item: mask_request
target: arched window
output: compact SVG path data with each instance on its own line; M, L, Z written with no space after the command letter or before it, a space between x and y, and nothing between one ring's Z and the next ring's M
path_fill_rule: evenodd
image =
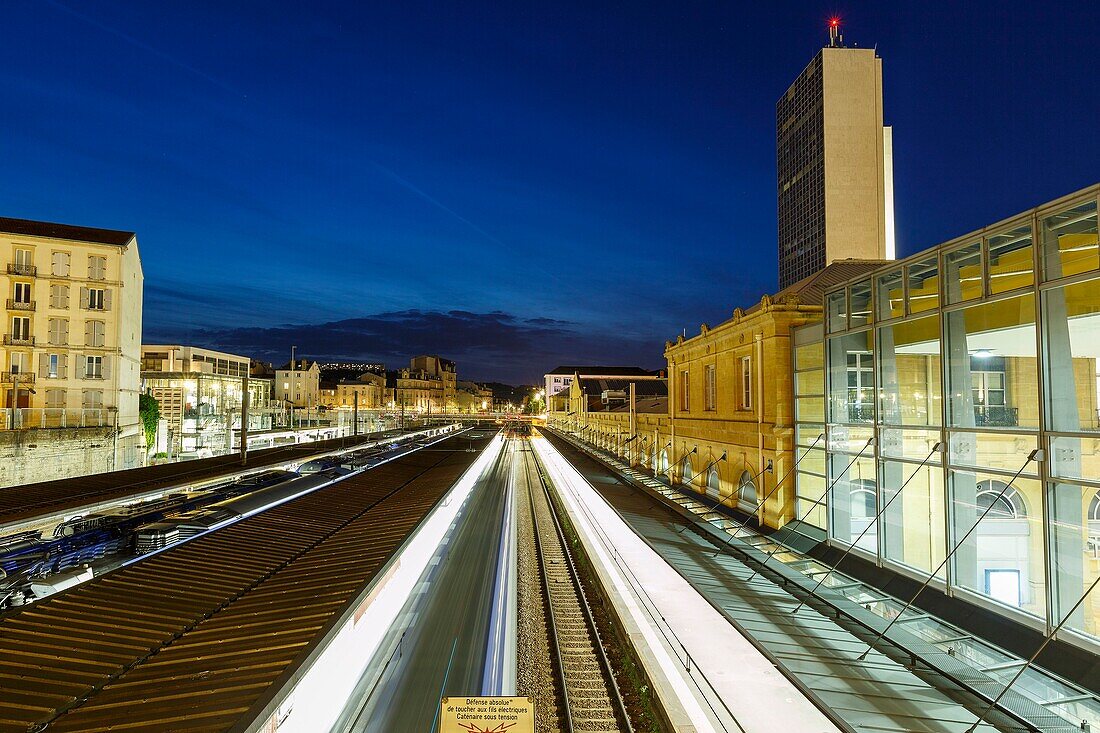
M685 457L682 463L682 483L686 485L691 483L695 476L695 474L690 455Z
M669 467L669 458L667 450L662 450L658 462L658 473L663 474L667 474Z
M749 471L745 470L740 476L738 490L738 500L741 505L750 511L754 511L758 502L757 492L753 477Z
M977 483L976 503L979 517L988 509L990 510L986 518L990 520L1014 520L1027 518L1027 510L1021 494L1015 487L1009 486L1002 481L990 479Z
M720 477L717 467L712 467L708 473L707 482L707 494L716 499L720 498L721 493L720 488Z

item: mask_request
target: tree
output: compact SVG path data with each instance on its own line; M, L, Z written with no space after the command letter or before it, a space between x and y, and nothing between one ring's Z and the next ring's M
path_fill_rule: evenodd
M139 397L139 415L144 428L147 449L153 448L157 429L161 415L159 402L150 394L141 394Z

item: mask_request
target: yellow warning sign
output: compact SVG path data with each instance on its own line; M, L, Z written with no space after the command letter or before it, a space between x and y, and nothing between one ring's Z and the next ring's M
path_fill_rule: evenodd
M529 697L443 697L441 703L441 721L439 733L534 733L534 700Z

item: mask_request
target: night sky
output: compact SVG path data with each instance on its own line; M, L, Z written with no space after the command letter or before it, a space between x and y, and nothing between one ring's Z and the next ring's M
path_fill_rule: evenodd
M661 367L664 340L723 320L776 288L774 103L825 41L825 19L840 15L848 45L875 46L884 60L885 122L894 126L898 254L906 255L1100 180L1100 3L773 3L413 2L330 3L22 2L5 3L0 79L4 113L0 146L0 215L137 231L145 270L145 342L185 342L285 362L294 343L302 356L383 361L396 368L417 352L437 352L457 361L460 379L533 382L558 363L629 363Z

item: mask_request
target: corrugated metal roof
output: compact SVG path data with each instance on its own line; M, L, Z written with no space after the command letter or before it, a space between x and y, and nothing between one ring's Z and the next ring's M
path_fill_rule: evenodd
M0 618L0 730L26 730L48 723L50 731L221 731L259 715L267 689L292 673L403 541L477 456L452 438L432 450L415 452L76 587Z

